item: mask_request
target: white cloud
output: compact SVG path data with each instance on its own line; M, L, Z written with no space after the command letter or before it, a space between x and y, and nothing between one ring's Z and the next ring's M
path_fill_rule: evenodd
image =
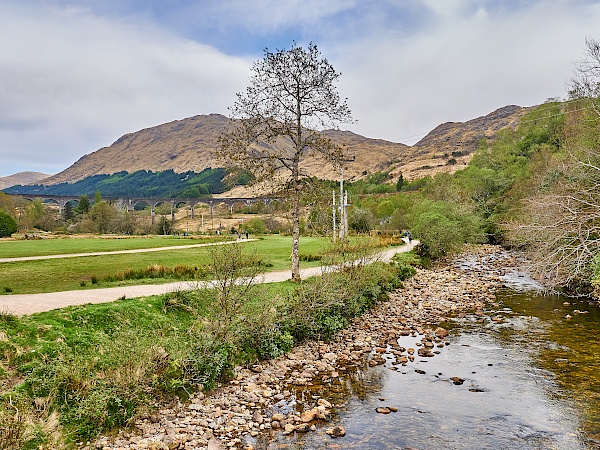
M0 176L23 170L60 171L84 154L109 144L125 133L196 114L226 113L237 92L245 89L252 60L229 56L203 43L212 32L217 36L209 42L222 43L230 52L261 54L262 48L289 48L292 38L303 44L312 40L342 74L338 91L348 100L358 123L349 128L365 136L394 140L425 132L446 121L465 121L509 104L534 105L549 97L564 96L564 83L572 74L573 62L580 57L586 36L598 37L599 1L529 0L359 0L259 0L251 2L235 0L163 3L159 1L137 2L125 0L35 0L0 6ZM60 2L85 6L47 6Z
M428 27L405 37L386 29L375 33L362 42L360 48L338 50L337 68L343 72L341 94L348 97L358 123L352 130L367 136L395 140L429 131L439 124L448 121L465 121L509 104L528 106L541 103L548 97L565 96L564 83L572 75L572 61L579 56L586 36L597 33L597 25L600 21L600 5L596 3L573 5L558 0L515 9L483 10L479 7L460 9L463 2L455 1L453 7L435 12L453 16L451 20L437 20ZM406 141L414 143L419 138Z
M146 127L197 114L217 112L226 114L228 105L234 101L236 92L244 88L249 74L250 61L225 55L210 47L170 36L149 25L115 21L95 16L85 9L28 8L0 5L0 98L3 106L0 112L0 158L4 174L11 173L11 161L19 159L27 151L32 152L30 161L51 171L62 170L82 155L108 144L107 137L115 140L122 134Z

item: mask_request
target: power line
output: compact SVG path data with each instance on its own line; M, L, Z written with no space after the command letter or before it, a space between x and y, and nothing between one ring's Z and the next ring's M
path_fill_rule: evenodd
M519 124L528 123L534 121L543 119L556 117L567 114L571 112L575 112L582 111L593 107L586 107L588 108L583 108L561 113L554 115L542 117L536 119L532 119L525 121L519 121ZM393 142L399 142L405 140L409 140L416 137L424 136L430 133L432 130L422 133L415 134L401 138L393 139ZM565 105L576 102L584 100L585 99L579 98L563 101L558 101L561 105ZM554 108L560 105L547 105L545 108L536 109L535 112L543 112Z
M528 120L526 121L522 121L518 124L521 124L538 121L539 120L547 119L556 117L572 113L586 110L594 108L593 106L589 106L589 107L582 108L574 110L559 113L552 115L537 118Z

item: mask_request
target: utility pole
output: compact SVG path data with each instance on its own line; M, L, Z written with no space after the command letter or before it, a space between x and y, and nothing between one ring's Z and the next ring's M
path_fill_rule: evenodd
M344 236L347 237L348 233L348 220L347 207L351 205L348 202L348 192L346 191L345 190L343 207L344 211Z
M343 164L348 162L352 162L355 160L355 156L350 159L340 161L340 195L339 199L340 217L339 236L341 240L346 238L348 233L348 226L347 207L350 206L347 202L347 191L344 191L344 187Z
M332 197L333 201L332 205L333 227L333 234L332 232L333 238L333 242L335 245L336 241L336 194L334 189L332 192Z

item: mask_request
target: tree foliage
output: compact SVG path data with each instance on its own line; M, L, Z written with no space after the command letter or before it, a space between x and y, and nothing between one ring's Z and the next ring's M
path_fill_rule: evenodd
M17 224L14 218L4 211L0 211L0 237L5 237L10 236L14 233L17 232L18 228Z
M301 164L306 158L317 156L332 163L339 163L342 158L342 148L321 134L318 129L335 127L338 123L351 121L351 114L346 101L341 99L334 85L340 75L322 55L314 44L310 44L306 49L294 43L289 50L265 51L264 58L254 63L249 84L245 93L237 93L237 100L231 110L231 119L238 119L234 130L222 136L219 156L229 163L251 171L258 181L275 181L278 189L285 188L291 199L292 233L293 237L292 254L292 279L299 280L299 265L300 199L308 175L302 171Z
M16 213L14 201L12 197L3 192L0 192L0 211L2 211L8 214L14 218L15 216L16 218Z
M124 171L109 175L104 174L91 176L73 183L63 183L47 186L43 185L15 186L5 190L9 193L23 194L80 196L85 194L89 198L94 197L96 192L100 192L103 197L118 197L131 196L136 197L197 198L223 192L236 184L248 184L249 180L246 172L237 172L232 176L228 176L229 171L221 168L208 168L199 173L191 171L181 173L177 173L172 170L166 170L161 172L139 171L128 173Z

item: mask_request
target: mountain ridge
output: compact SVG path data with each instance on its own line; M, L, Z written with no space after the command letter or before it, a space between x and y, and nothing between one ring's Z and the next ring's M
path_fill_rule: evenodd
M22 172L19 172L8 176L0 177L0 189L5 189L5 188L20 184L23 185L27 185L34 184L42 180L47 179L50 175L45 173L30 171L26 171Z
M171 169L178 173L190 171L199 172L207 168L223 167L224 163L216 158L215 153L218 149L218 137L233 127L232 120L220 114L207 114L176 120L123 135L110 145L83 156L62 172L41 180L38 184L51 185L66 182L71 183L93 175L110 174L125 171L129 173L144 170L156 172ZM345 173L348 179L358 179L376 171L387 171L397 178L401 172L405 179L411 179L439 172L453 172L466 164L482 139L493 139L499 130L508 127L516 127L519 120L530 108L510 105L498 109L486 115L464 122L447 122L435 128L413 146L364 136L345 130L324 130L323 134L344 147L346 156L355 160L345 165ZM304 172L323 179L337 179L339 173L319 158L313 158L301 164ZM442 160L447 159L456 154L455 164L448 164Z

